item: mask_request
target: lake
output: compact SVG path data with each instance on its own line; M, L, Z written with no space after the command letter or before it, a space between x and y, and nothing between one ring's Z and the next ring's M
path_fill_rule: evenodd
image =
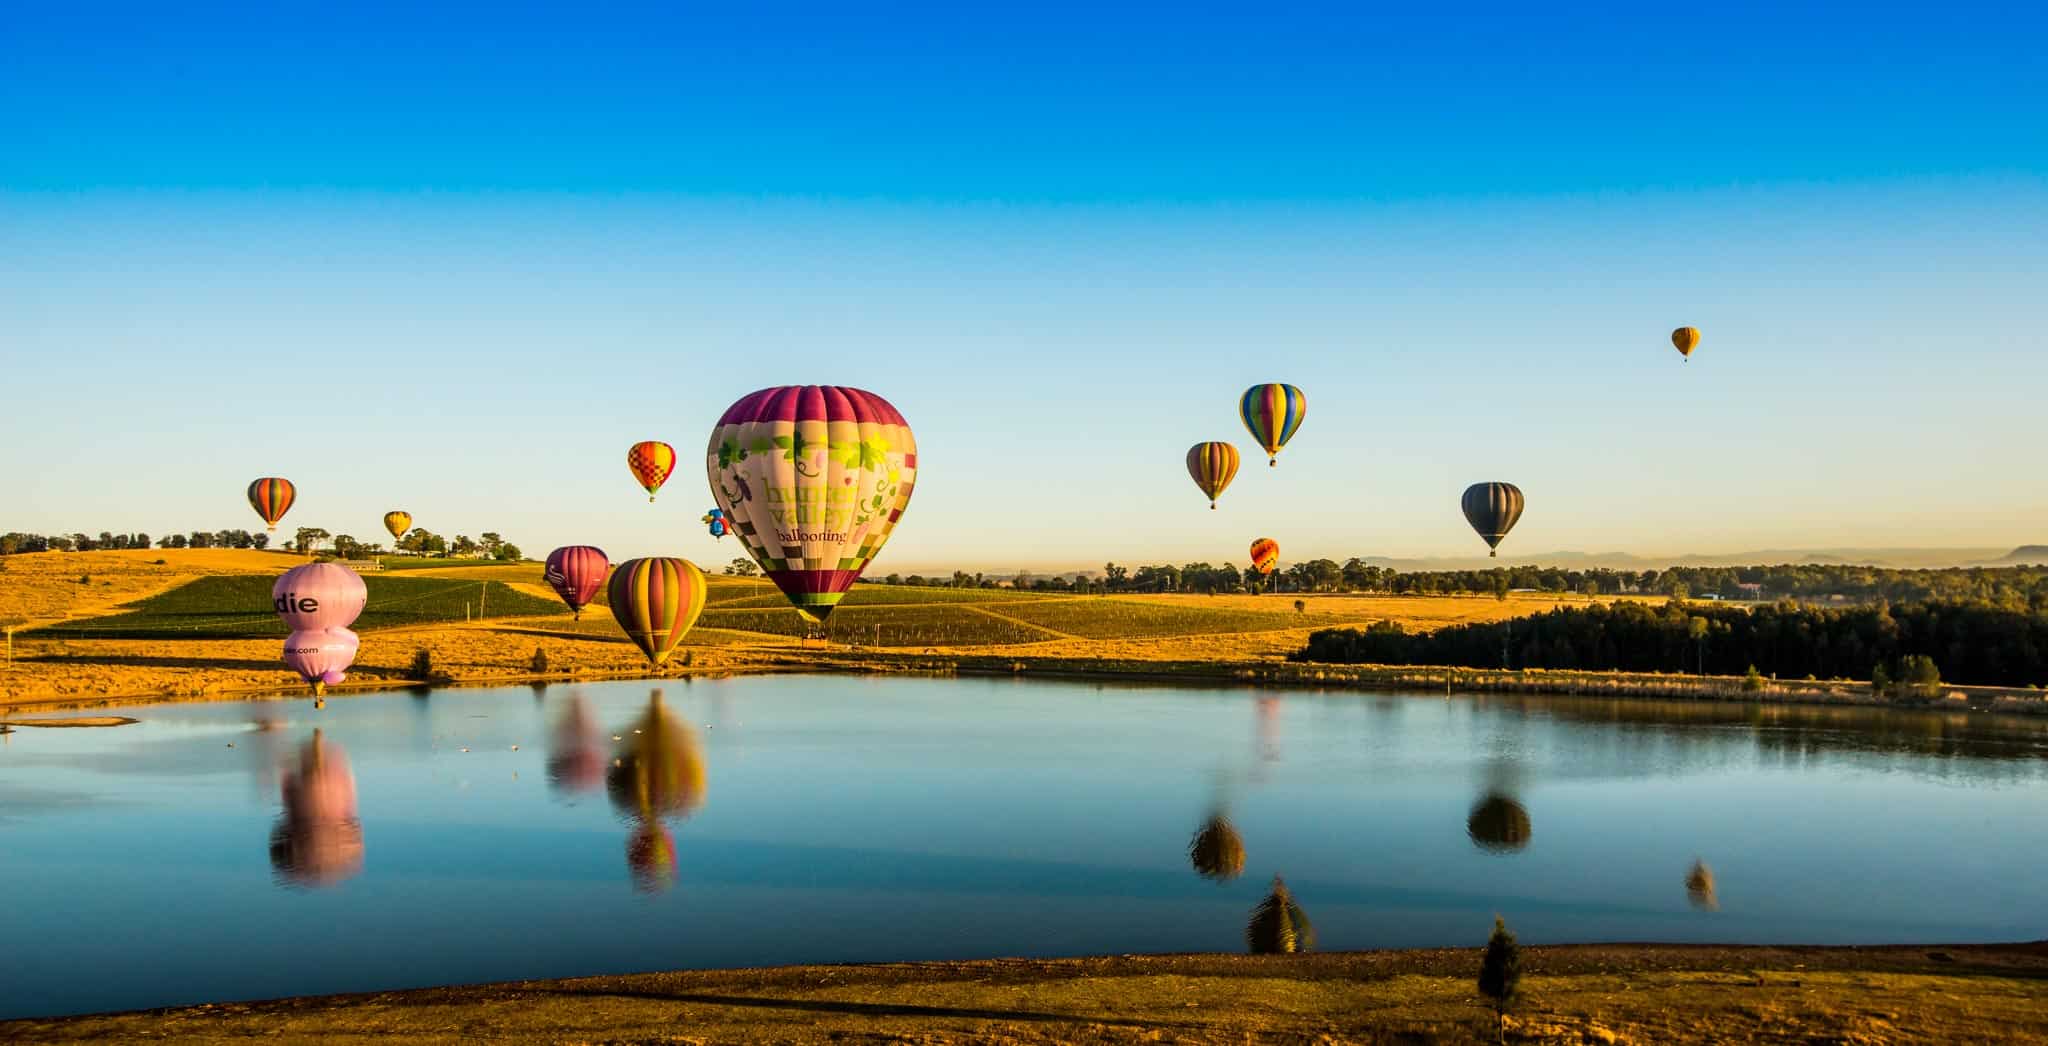
M19 729L0 743L0 1018L215 1001L674 968L1244 949L1245 918L1281 874L1329 949L1482 944L1498 911L1527 942L1668 941L1843 943L2006 941L2047 937L2048 724L1956 714L1605 701L1146 687L988 679L768 676L397 693L332 699L144 706L126 711L143 722L111 729ZM1242 840L1242 876L1214 882L1191 866L1190 838L1220 814ZM1712 891L1687 880L1697 859L1712 869Z

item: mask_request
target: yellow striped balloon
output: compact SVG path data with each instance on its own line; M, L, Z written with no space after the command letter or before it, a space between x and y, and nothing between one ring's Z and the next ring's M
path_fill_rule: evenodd
M394 510L385 514L383 518L383 524L394 540L399 539L411 528L412 518L410 514L402 510Z
M1671 339L1675 347L1687 361L1701 339L1701 335L1698 329L1690 326L1684 326L1673 331Z
M1226 442L1212 441L1195 444L1188 450L1186 458L1187 470L1198 487L1210 498L1212 511L1216 506L1216 500L1233 479L1239 467L1239 453L1234 446Z
M701 569L687 560L669 557L632 559L615 567L606 589L611 613L631 641L640 648L654 667L662 665L701 614L707 597L707 581Z
M1277 464L1277 453L1294 435L1305 417L1305 396L1299 388L1289 384L1269 383L1250 387L1240 398L1240 418L1257 443L1269 454L1269 467Z
M1253 541L1250 546L1250 554L1254 569L1261 575L1270 575L1277 565L1279 553L1279 545L1274 539L1261 537Z

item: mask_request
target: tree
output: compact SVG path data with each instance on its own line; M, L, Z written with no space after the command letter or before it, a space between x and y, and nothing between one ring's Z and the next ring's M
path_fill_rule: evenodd
M1698 654L1698 674L1705 676L1704 659L1705 644L1709 631L1709 622L1705 617L1694 616L1689 619L1688 626L1688 635L1694 641Z
M1902 662L1901 677L1904 684L1913 695L1925 698L1937 695L1941 685L1941 676L1936 662L1928 655L1908 655Z
M337 556L345 559L353 557L360 550L360 545L352 536L344 534L335 536L333 540L333 548Z
M1503 919L1496 915L1494 929L1486 945L1478 980L1478 991L1492 1001L1497 1016L1497 1042L1504 1043L1505 1015L1512 1005L1518 990L1521 968L1519 948L1515 935L1507 929Z
M1891 677L1884 664L1880 662L1871 669L1871 689L1874 694L1881 696L1885 695L1889 690L1891 685Z
M303 555L331 537L328 531L317 527L301 527L294 533L293 546L296 551Z
M523 558L522 550L516 545L509 542L504 542L498 545L495 555L496 560L516 562Z
M746 577L753 577L757 571L755 563L747 558L734 558L724 569L723 573L729 576Z
M480 548L483 555L489 558L503 558L498 555L499 548L504 542L501 536L495 532L484 532L481 536L481 543Z
M1298 613L1305 613L1306 607L1305 601L1297 598L1293 603L1294 608Z
M252 535L251 540L251 546L259 550L268 548L270 540L269 535L263 532L259 532Z
M1493 593L1498 601L1506 601L1511 585L1508 575L1503 571L1494 571L1492 581Z
M457 556L467 557L475 555L479 549L478 544L467 535L457 535L451 547L452 553ZM486 554L495 550L495 543L486 546Z

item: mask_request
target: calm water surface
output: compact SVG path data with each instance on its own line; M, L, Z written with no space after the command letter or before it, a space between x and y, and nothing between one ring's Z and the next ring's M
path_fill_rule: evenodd
M658 708L646 682L405 694L331 700L142 707L141 724L105 730L18 730L0 744L0 1018L207 1001L688 967L1242 949L1243 921L1275 875L1284 875L1329 949L1480 944L1497 910L1530 942L1621 940L1851 943L2000 941L2048 936L2047 733L2042 725L1947 716L1618 702L1134 688L981 680L756 677L666 684ZM1243 838L1243 876L1222 884L1198 877L1187 855L1192 834L1220 811ZM1715 873L1712 898L1687 891L1696 857Z

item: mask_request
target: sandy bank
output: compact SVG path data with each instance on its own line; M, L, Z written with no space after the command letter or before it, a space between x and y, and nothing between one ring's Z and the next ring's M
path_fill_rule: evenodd
M1463 1043L1493 1041L1493 1020L1474 991L1478 948L1267 957L1208 955L809 967L617 976L197 1007L114 1016L0 1023L0 1038L11 1042L148 1041L215 1043L266 1037L281 1041L788 1043L899 1041L930 1043L1174 1042L1180 1043L1313 1042ZM1509 1041L1527 1043L1974 1043L2048 1041L2048 943L1979 947L1812 948L1625 945L1526 949L1523 1000L1510 1020Z

